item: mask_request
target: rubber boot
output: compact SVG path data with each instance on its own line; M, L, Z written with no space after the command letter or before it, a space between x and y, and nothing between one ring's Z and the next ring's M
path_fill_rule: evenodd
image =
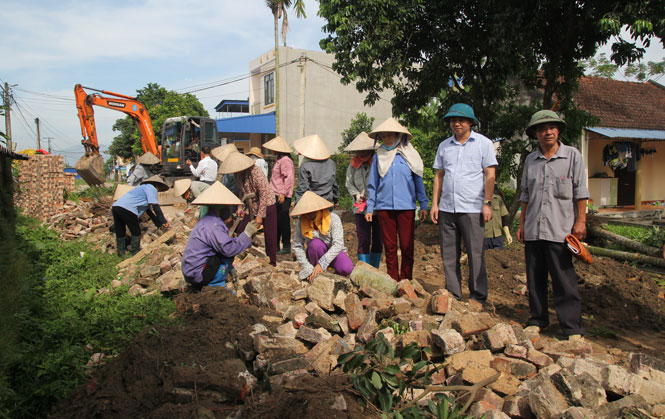
M289 245L288 247L284 247L277 252L279 254L290 254L291 252L291 248Z
M123 238L116 238L116 240L117 252L118 256L123 257L125 254L126 250L126 246L125 237L121 237Z
M370 259L370 255L368 254L358 254L358 260L366 263L371 264Z
M370 264L374 267L378 269L379 268L382 257L382 253L370 253L369 256Z
M132 254L137 254L140 250L140 236L134 237L136 236L131 236L130 250Z

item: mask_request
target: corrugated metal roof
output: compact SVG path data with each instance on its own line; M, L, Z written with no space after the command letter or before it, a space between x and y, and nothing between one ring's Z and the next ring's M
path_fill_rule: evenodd
M271 134L275 134L276 130L276 125L275 112L272 112L263 114L243 116L220 119L216 119L218 133L248 133Z
M632 129L624 128L593 127L587 127L586 129L604 136L610 138L642 139L665 140L665 130Z

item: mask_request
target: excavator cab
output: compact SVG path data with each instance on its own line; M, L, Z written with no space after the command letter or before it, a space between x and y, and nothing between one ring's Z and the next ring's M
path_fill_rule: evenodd
M185 160L189 159L195 166L201 159L201 151L203 147L210 147L211 149L220 145L222 141L217 137L216 121L205 117L183 116L168 118L164 123L162 134L161 150L162 172L170 176L179 176L191 174Z

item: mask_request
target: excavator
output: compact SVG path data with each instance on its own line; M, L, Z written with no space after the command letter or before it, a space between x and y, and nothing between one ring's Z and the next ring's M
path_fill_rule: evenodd
M85 155L76 163L75 168L81 177L90 185L104 184L103 167L104 160L100 154L95 125L93 105L121 111L129 115L136 121L141 135L140 143L144 152L149 151L160 158L161 164L156 170L166 178L167 182L175 178L190 176L191 172L185 163L188 158L195 164L201 159L201 148L206 147L214 148L222 144L217 134L216 121L210 118L197 116L181 116L168 118L164 123L162 132L161 147L157 144L150 117L145 106L132 97L112 92L82 86L78 83L74 89L83 138L82 143L85 149ZM99 93L88 94L85 89L95 91ZM105 97L99 94L109 95L114 97Z
M76 84L74 89L80 124L83 137L82 144L85 150L85 154L75 165L76 172L90 185L100 185L104 183L103 167L104 161L99 151L99 145L96 130L93 105L116 110L126 113L136 121L142 137L140 142L144 152L149 151L158 156L160 155L155 138L151 120L147 110L136 98L108 91L85 87L80 84ZM92 90L98 93L88 94L85 89ZM111 98L102 96L99 93L112 96Z

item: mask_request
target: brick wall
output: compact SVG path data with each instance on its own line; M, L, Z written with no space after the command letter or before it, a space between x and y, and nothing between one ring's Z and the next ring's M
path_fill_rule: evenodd
M64 173L64 165L63 156L55 155L32 155L25 161L18 161L19 171L19 184L15 196L15 205L22 209L24 214L44 221L63 210L64 198L64 190L74 192L74 184L75 174Z

